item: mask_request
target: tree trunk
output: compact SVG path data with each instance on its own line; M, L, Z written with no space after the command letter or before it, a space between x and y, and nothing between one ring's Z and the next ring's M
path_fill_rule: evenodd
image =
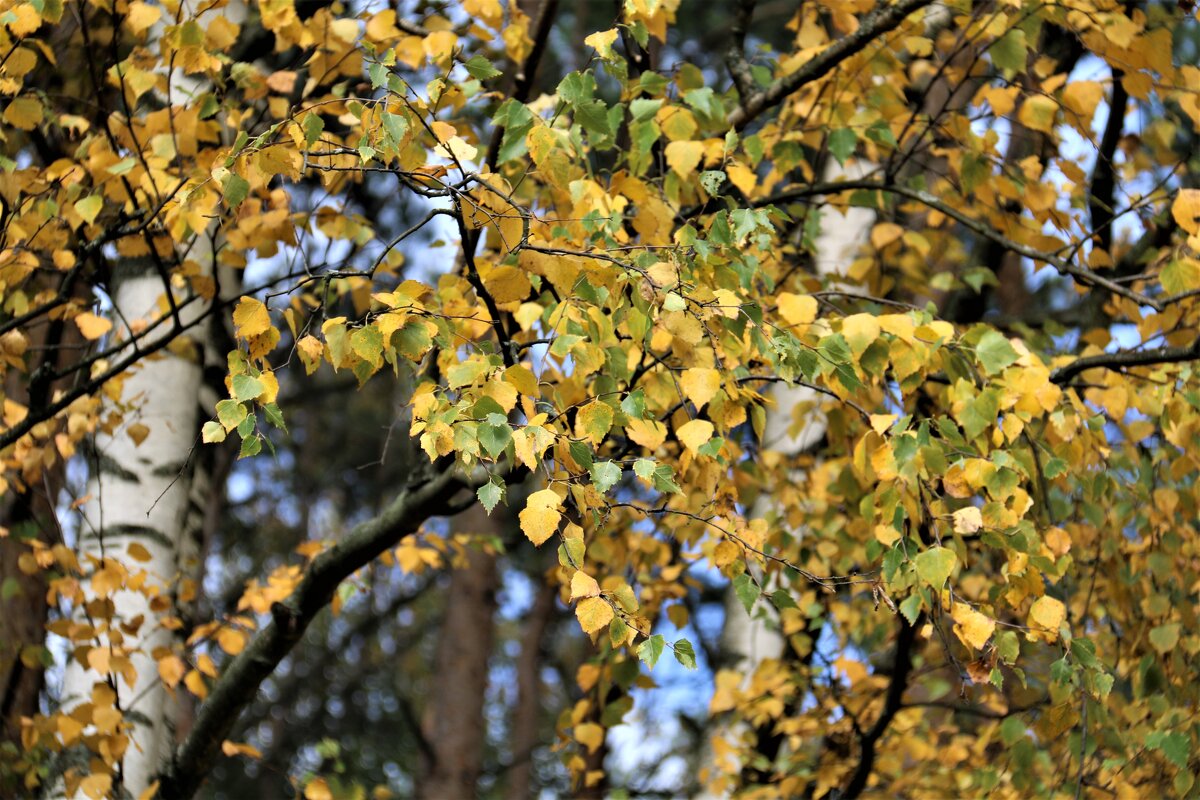
M465 566L451 571L444 617L436 650L432 688L424 714L423 733L428 749L417 796L426 800L457 800L476 797L477 782L482 769L485 734L484 710L494 632L493 619L496 609L497 572L495 555L468 549ZM489 533L495 530L497 520L487 516L482 506L477 504L453 519L452 530L458 533Z
M131 729L131 740L116 777L135 798L148 787L172 748L176 711L173 697L159 677L156 656L175 648L176 636L162 621L177 612L178 589L194 578L196 549L184 542L194 467L188 459L198 440L205 326L201 324L189 347L173 348L166 356L141 363L125 380L121 401L132 406L115 432L96 435L88 495L79 536L79 559L86 576L82 584L88 606L75 609L75 623L95 628L94 638L77 637L64 677L62 702L66 707L89 700L97 683L116 686L119 707ZM154 319L164 288L155 269L145 264L121 278L113 299L119 320ZM91 583L98 571L119 561L145 569L147 584L138 592L124 586L111 593ZM139 445L129 434L128 426L139 422L150 431ZM105 666L104 652L109 653L107 675L95 671ZM133 671L121 674L125 656ZM142 561L121 551L137 551ZM154 595L170 599L166 608Z
M791 456L797 455L817 444L825 434L827 425L823 414L816 410L804 410L827 398L810 389L777 384L771 394L776 406L767 411L763 447ZM765 619L749 617L730 587L726 592L725 615L721 639L721 651L729 655L731 666L748 679L762 661L782 657L786 644L780 633L767 625ZM876 216L873 211L856 207L847 208L844 213L824 206L822 210L821 230L815 242L814 261L816 271L822 275L842 275L867 240ZM842 169L831 160L825 171L824 181L830 182L861 177L869 168L855 162ZM748 516L754 518L765 516L770 510L770 496L763 496L753 506ZM717 730L716 735L731 739L739 739L744 730ZM706 743L702 766L712 769L713 753ZM710 800L720 796L705 792L700 797Z
M542 662L541 643L553 613L558 590L554 584L544 583L540 589L529 612L521 643L521 650L516 661L517 686L518 692L513 718L510 740L512 762L506 796L509 800L526 800L534 796L532 754L539 740L538 734L542 708L541 704L542 684L540 673Z

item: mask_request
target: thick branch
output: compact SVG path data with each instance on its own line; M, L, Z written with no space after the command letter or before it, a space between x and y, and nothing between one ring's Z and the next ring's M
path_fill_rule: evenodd
M1092 177L1088 202L1092 228L1097 238L1097 245L1106 251L1111 249L1115 202L1115 165L1113 159L1124 128L1124 120L1128 94L1121 79L1121 71L1113 69L1113 93L1110 101L1109 116L1100 142Z
M765 89L749 96L742 96L740 106L729 115L729 122L739 131L764 112L779 103L804 86L825 76L847 59L861 51L880 36L897 28L910 13L931 4L934 0L900 0L894 5L877 7L863 17L856 31L831 45L795 72L778 79Z
M903 708L902 699L912 667L912 652L916 637L917 627L908 623L902 616L897 616L899 627L896 643L895 660L891 679L880 715L874 724L860 739L861 752L859 761L840 799L853 800L862 794L872 773L878 740L882 737L897 712Z
M465 485L450 467L428 479L406 487L379 516L357 526L335 546L314 559L300 585L287 600L272 607L273 620L263 627L216 681L204 705L199 709L191 732L178 748L161 778L159 797L163 800L185 800L191 797L211 770L221 744L243 709L254 699L263 681L269 676L300 639L308 625L331 600L341 582L407 534L415 532L429 517L450 511L450 498Z
M1084 357L1053 371L1050 376L1050 381L1056 384L1065 384L1078 375L1090 369L1100 369L1121 370L1127 367L1156 365L1189 361L1200 359L1200 337L1190 345L1139 350L1129 350Z
M726 57L726 63L735 86L743 99L753 96L755 84L750 65L745 56L745 41L757 0L737 0L733 23L730 29L730 40Z

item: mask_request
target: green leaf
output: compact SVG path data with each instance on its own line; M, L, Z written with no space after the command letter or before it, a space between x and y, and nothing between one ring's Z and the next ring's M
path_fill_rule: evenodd
M749 615L761 594L761 588L756 584L748 573L743 572L733 579L733 586L735 594L746 610Z
M788 591L784 589L779 589L771 594L771 599L774 606L779 609L792 608L799 608L794 599Z
M286 432L287 429L283 415L281 411L276 403L269 403L262 407L266 418L268 422L275 427Z
M695 653L692 645L688 639L679 639L674 643L673 648L674 655L677 661L687 669L692 670L697 668Z
M586 550L585 541L581 538L567 538L559 545L558 552L558 559L561 566L565 568L574 569L579 569L583 563Z
M216 409L219 421L227 432L232 430L238 426L241 422L247 418L248 412L245 406L234 400L221 400L216 405Z
M243 439L239 453L239 459L253 456L258 454L262 448L262 440L260 435L256 434Z
M957 563L957 556L953 550L945 547L935 546L917 555L914 561L915 567L919 577L936 590L940 590L953 571Z
M489 515L500 501L504 494L504 486L494 481L490 481L477 489L477 496Z
M598 491L605 494L620 480L622 473L620 466L612 461L594 462L590 469L592 481Z
M656 466L653 475L654 487L659 491L673 493L682 494L682 490L674 479L674 474L672 466L663 464Z
M382 352L383 344L381 332L375 325L368 325L354 331L349 338L352 351L362 359L375 367L382 366L383 362Z
M852 129L844 128L833 131L830 135L828 141L828 147L831 154L836 158L840 165L844 166L847 160L854 152L857 146L858 139L856 134Z
M1153 731L1146 737L1146 744L1148 748L1159 750L1170 761L1180 769L1185 769L1188 764L1190 752L1190 737L1183 733L1173 732Z
M654 461L650 459L641 458L634 462L633 469L636 475L641 478L648 481L652 481L656 466Z
M249 192L250 186L247 180L241 176L231 172L222 182L222 195L228 207L235 210L246 198Z
M899 604L899 611L909 623L911 625L915 624L923 606L923 600L919 593L913 593Z
M491 424L479 425L478 436L480 443L493 459L499 458L512 441L512 430L508 424L499 425Z
M999 69L1011 72L1020 72L1025 70L1027 59L1027 48L1025 32L1019 29L1014 28L1007 31L1005 35L996 40L988 49L993 62Z
M483 55L477 55L462 64L472 76L480 80L486 80L501 75L501 71L497 69Z
M664 649L665 645L665 639L661 634L656 634L651 636L637 648L637 655L643 661L652 669L656 664Z
M716 196L720 194L721 187L726 179L726 173L721 170L706 170L700 174L699 178L701 185L709 195Z
M977 358L988 374L996 374L1017 361L1019 356L1006 337L994 330L989 330L980 339L975 348Z
M320 138L324 130L324 120L320 115L314 112L310 112L304 117L303 128L307 147L312 147Z
M511 98L503 103L493 117L493 123L504 129L498 156L498 162L503 163L523 156L527 151L526 136L534 125L534 114L523 104Z
M245 402L253 400L265 391L265 387L263 383L256 378L246 374L240 374L233 377L231 394L234 400Z

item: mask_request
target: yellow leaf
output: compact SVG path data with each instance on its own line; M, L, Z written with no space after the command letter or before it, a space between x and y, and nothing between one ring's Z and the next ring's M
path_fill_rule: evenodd
M954 530L961 534L968 534L973 533L982 527L982 517L980 509L975 506L968 506L954 512L953 517Z
M649 450L655 450L662 445L666 438L667 428L663 423L653 420L633 419L626 425L626 433L633 442Z
M11 101L5 110L3 116L4 121L21 130L30 131L43 121L44 113L42 103L35 97L27 96L17 98Z
M74 318L75 323L84 337L89 340L94 340L98 339L107 333L112 328L112 324L109 320L89 312L85 312L78 315Z
M1047 547L1057 556L1061 556L1070 551L1072 543L1069 534L1061 528L1057 527L1052 527L1045 532L1043 540Z
M134 442L136 446L140 446L142 442L146 439L150 432L149 427L142 423L135 423L126 428L126 433Z
M135 34L139 34L149 28L157 22L161 15L161 8L137 0L129 4L124 24Z
M878 250L881 250L890 244L900 239L904 233L904 229L900 226L894 223L888 222L883 222L874 226L870 235L870 239L872 246Z
M995 628L995 621L989 617L971 608L963 603L957 603L952 611L952 616L955 621L954 632L962 642L977 650L982 649L993 633Z
M692 368L683 371L680 380L681 387L686 398L692 401L697 409L701 409L715 396L721 385L721 378L719 370L708 368Z
M186 671L186 666L180 657L174 654L170 654L158 660L157 665L158 672L160 677L167 686L173 688L179 684L183 677Z
M504 370L504 379L513 386L522 394L532 397L538 397L538 380L532 371L523 365L514 365Z
M714 427L710 421L697 419L688 422L676 429L676 434L679 439L689 451L695 452L707 442L713 435Z
M481 270L481 278L487 291L497 304L505 304L524 300L529 294L531 290L531 284L525 271L509 265L503 265L485 272ZM515 240L503 242L504 249L511 249L520 243Z
M600 57L607 60L614 58L613 45L618 35L618 31L614 28L606 31L593 33L584 39L584 43L588 46L596 50Z
M713 564L719 568L725 567L732 563L740 557L742 553L741 548L734 543L728 540L722 540L714 549L711 559Z
M1056 115L1059 105L1053 98L1043 95L1027 95L1018 112L1018 118L1021 123L1030 129L1050 134L1053 130Z
M271 326L269 314L265 305L256 299L243 296L233 314L233 320L238 336L248 339L266 332Z
M576 608L576 615L584 632L591 634L607 626L614 616L613 608L603 599L599 597L589 597L580 601Z
M698 141L674 141L667 145L665 151L666 159L669 167L683 179L690 177L700 163L704 153L703 143Z
M86 224L92 224L103 207L103 199L100 195L94 194L81 199L75 203L73 207Z
M755 172L746 166L734 163L727 166L725 171L729 178L730 182L744 194L749 197L755 188L757 180L757 176Z
M1089 126L1097 106L1104 95L1103 85L1094 81L1078 81L1068 84L1063 90L1062 97L1063 105L1072 113L1067 116L1067 120L1081 126Z
M434 153L457 162L466 162L473 161L479 152L476 147L468 143L459 136L452 136L443 144L437 145L434 149ZM516 244L512 243L510 247Z
M882 414L870 415L870 424L872 428L876 433L881 435L893 425L898 418L895 414L882 415Z
M596 580L581 570L577 570L571 580L571 591L570 600L576 600L589 597L597 597L600 593L600 587Z
M816 318L818 307L817 299L809 295L800 295L784 292L779 295L777 299L779 314L791 325L806 325L812 323Z
M304 791L305 800L333 800L333 795L327 783L323 778L317 777L308 783Z
M261 759L261 752L255 747L251 745L242 743L236 743L229 740L223 740L221 748L223 753L228 757L234 757L240 755L244 755L256 759Z
M1188 233L1193 234L1200 233L1200 189L1180 189L1172 205L1172 213L1176 223Z
M436 63L443 65L448 64L459 38L453 31L437 31L425 37L423 44L426 54Z
M559 510L560 500L557 494L548 488L530 494L525 508L519 513L520 528L535 546L539 546L556 532L561 518Z
M150 561L152 557L150 553L145 546L137 542L132 542L127 547L127 551L133 560L144 563Z
M599 445L610 429L613 421L614 415L612 407L598 400L596 400L580 409L575 422L575 432L577 437L591 441L595 445Z
M1057 633L1065 617L1066 610L1063 602L1048 596L1043 596L1036 600L1029 611L1028 620L1030 627L1039 628Z
M600 725L588 722L576 725L574 729L574 736L576 740L587 747L589 753L593 753L602 745L604 738L604 730Z
M246 634L239 630L228 627L222 627L217 633L217 642L222 649L227 653L231 655L238 655L244 648L246 640Z
M79 788L85 796L94 800L101 800L109 796L112 786L112 776L108 774L94 774L89 775L80 782Z
M845 318L842 323L842 334L848 343L853 354L859 357L880 336L881 328L877 318L871 314L863 313L853 315Z

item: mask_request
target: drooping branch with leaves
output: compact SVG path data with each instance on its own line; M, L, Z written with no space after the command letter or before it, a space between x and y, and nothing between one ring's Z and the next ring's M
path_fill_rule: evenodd
M261 757L252 717L270 706L266 688L316 650L348 606L389 583L453 571L424 696L443 706L411 709L416 691L396 700L419 752L406 779L420 793L530 791L538 779L532 753L543 751L581 797L623 788L612 727L639 722L667 659L711 675L712 694L695 711L696 785L651 789L728 796L1191 796L1196 736L1196 437L1200 427L1200 189L1196 189L1200 32L1189 10L1163 3L798 2L624 0L609 8L477 0L410 4L63 2L7 2L0 13L0 333L5 395L0 441L0 597L17 618L0 650L4 724L0 788L60 796L193 798L226 759ZM448 741L490 708L502 564L529 583L531 618L517 636L511 748L493 770L482 751L492 733ZM356 422L315 401L351 389L395 403L377 460L387 478L364 500L353 470L308 473L324 456L304 446ZM238 545L262 551L218 570L230 486L270 482L270 464L310 482L292 539L249 526ZM779 642L768 658L722 652L696 616L700 596L728 587L745 617ZM313 800L367 790L322 772L328 755L286 777ZM579 664L546 644L561 611L572 613ZM536 701L543 673L555 669L565 687L554 716ZM777 447L777 428L811 432L803 446ZM206 454L238 459L232 484ZM336 525L310 522L336 505Z

